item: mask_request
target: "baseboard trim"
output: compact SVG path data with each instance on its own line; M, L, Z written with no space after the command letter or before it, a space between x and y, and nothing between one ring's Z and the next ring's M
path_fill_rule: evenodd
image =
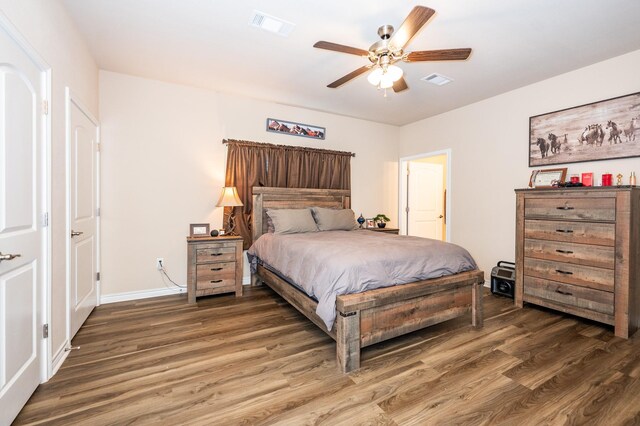
M186 293L186 289L158 288L154 289L137 291L130 292L101 295L100 300L100 304L107 304L125 301L129 301L156 297L172 295Z
M70 346L66 340L53 356L51 369L50 376L45 380L47 381L51 379L58 371L66 359L70 352L65 350L66 347Z

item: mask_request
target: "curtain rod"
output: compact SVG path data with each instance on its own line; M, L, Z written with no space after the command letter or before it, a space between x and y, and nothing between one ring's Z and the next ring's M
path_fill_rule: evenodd
M229 139L223 139L221 144L227 144L232 143L240 145L254 146L263 147L274 147L293 150L304 150L320 152L343 155L348 155L352 157L356 157L355 153L343 151L332 150L316 148L311 148L299 146L291 145L282 145L267 143L260 142L239 140Z

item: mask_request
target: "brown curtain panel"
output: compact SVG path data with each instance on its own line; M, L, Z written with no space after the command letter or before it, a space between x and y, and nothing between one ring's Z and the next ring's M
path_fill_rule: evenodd
M236 226L236 231L244 240L244 249L248 249L251 243L252 188L256 186L300 188L350 189L350 161L352 153L336 151L233 140L224 140L228 147L225 186L236 186L240 198L244 205L240 207L225 207L225 214L231 214Z

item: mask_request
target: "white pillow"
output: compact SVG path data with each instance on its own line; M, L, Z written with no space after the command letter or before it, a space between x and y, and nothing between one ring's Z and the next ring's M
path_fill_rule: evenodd
M313 218L309 209L305 208L306 209L269 209L266 214L270 217L273 223L275 234L287 234L298 233L317 232L318 228Z

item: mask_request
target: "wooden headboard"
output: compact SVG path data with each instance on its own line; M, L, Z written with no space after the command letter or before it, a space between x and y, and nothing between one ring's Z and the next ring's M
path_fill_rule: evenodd
M316 206L330 208L350 208L350 190L328 189L276 188L278 187L253 187L252 241L254 241L263 234L267 232L267 222L266 209L290 209L310 207Z

